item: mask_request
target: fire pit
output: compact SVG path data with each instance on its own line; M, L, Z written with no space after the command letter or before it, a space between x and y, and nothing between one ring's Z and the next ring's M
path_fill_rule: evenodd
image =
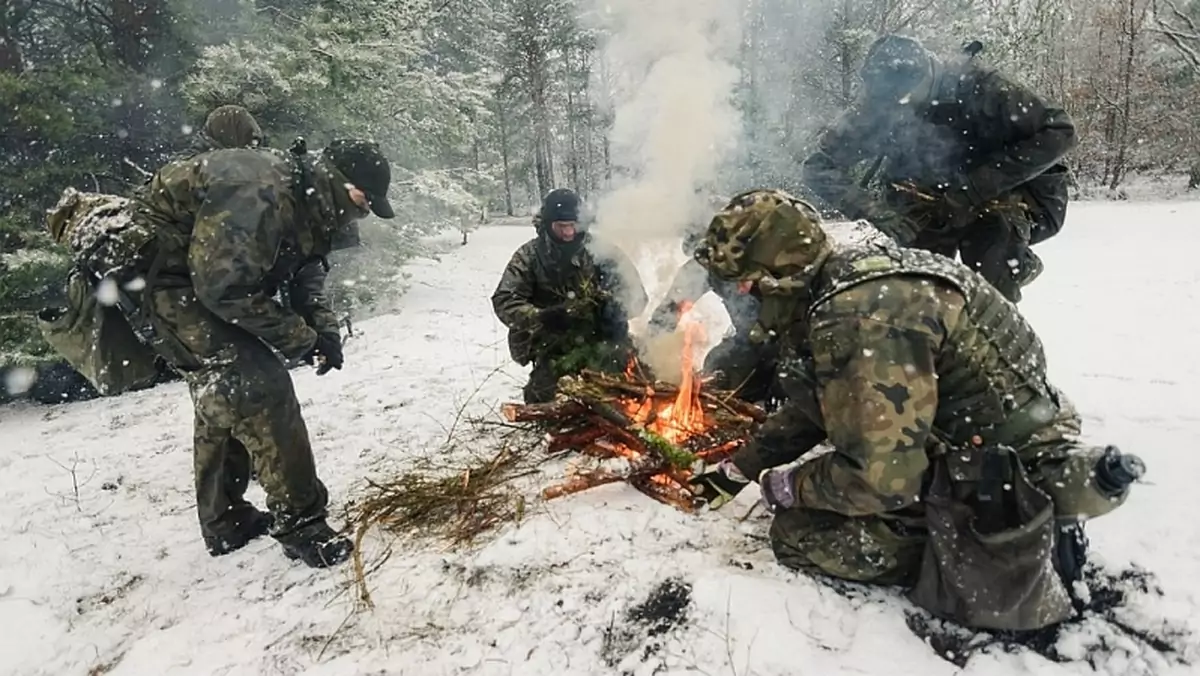
M625 482L654 499L689 512L697 505L688 484L696 460L718 461L742 446L767 415L761 408L735 398L733 392L710 390L693 366L693 350L703 339L703 326L688 317L689 304L681 309L680 330L683 335L679 385L651 380L635 356L622 375L589 371L560 379L558 399L547 404L505 404L501 412L510 423L531 423L547 433L547 453L576 452L596 460L592 468L576 468L562 483L546 488L541 495L548 500L609 483Z

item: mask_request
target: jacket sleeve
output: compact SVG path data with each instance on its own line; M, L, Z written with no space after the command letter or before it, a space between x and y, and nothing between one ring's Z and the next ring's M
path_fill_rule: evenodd
M858 185L854 172L855 167L867 161L874 160L877 153L872 151L874 135L868 123L868 116L863 110L860 102L843 114L832 124L821 131L817 141L817 147L802 163L802 176L804 184L815 196L852 218L861 218L867 201L865 193Z
M972 166L966 177L967 189L971 200L976 204L987 202L1033 179L1054 165L1077 144L1076 129L1066 110L1048 104L1030 90L993 72L981 88L986 92L981 96L963 98L975 104L973 114L1004 133L1006 140L1002 147Z
M830 306L815 316L810 335L816 369L817 391L828 440L834 451L801 465L794 476L800 506L854 516L896 511L917 501L928 462L926 447L939 401L935 357L945 336L944 323L931 318L940 317L939 304L948 297L951 309L961 294L917 279L911 282L892 279L864 284L829 301Z
M641 315L648 305L648 296L636 267L628 256L617 247L613 246L608 253L610 259L605 283L606 289L617 301L626 317L631 318Z
M188 257L191 280L199 301L218 317L249 332L280 351L287 358L300 358L315 344L317 334L299 314L278 304L267 292L266 280L275 260L286 225L281 219L279 201L282 197L272 185L239 182L210 184L196 213Z
M776 412L771 414L748 443L732 455L731 459L741 474L755 481L763 470L787 464L798 459L826 438L825 432L801 401L789 397Z
M711 289L707 270L698 262L690 258L677 271L666 294L651 314L650 323L672 331L677 325L680 306L684 303L694 303Z
M536 321L536 316L539 310L532 302L535 280L532 257L527 247L522 247L515 252L508 263L492 296L493 310L498 319L508 328L519 330L532 330Z
M307 324L319 334L331 334L340 336L339 322L325 294L325 286L327 275L323 262L319 259L313 259L303 265L293 276L289 283L289 297L292 308L302 316Z

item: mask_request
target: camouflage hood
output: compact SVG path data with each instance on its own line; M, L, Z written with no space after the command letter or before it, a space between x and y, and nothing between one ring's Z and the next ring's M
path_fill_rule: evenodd
M813 206L782 191L774 190L755 190L736 195L712 220L693 256L719 279L736 282L754 282L756 292L762 295L762 307L757 324L750 334L751 340L764 341L791 324L802 304L810 298L810 288L819 270L832 251L832 245L820 224L820 217Z

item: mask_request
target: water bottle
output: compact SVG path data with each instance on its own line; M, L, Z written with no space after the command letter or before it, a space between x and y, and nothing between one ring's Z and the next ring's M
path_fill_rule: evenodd
M1130 485L1144 475L1146 469L1143 461L1135 455L1124 454L1115 446L1108 446L1103 456L1097 463L1095 472L1097 487L1101 492L1110 497L1115 497L1123 492Z

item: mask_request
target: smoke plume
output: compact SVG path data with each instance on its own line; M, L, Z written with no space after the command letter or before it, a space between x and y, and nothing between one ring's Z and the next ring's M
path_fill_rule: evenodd
M739 74L735 60L741 37L741 3L736 0L606 0L595 10L606 42L601 46L601 106L612 113L611 149L614 172L613 189L595 200L595 229L601 240L618 246L636 261L653 308L685 257L678 244L685 230L706 224L712 213L712 201L722 168L730 160L741 135L741 118L732 101ZM677 360L678 347L663 347Z

